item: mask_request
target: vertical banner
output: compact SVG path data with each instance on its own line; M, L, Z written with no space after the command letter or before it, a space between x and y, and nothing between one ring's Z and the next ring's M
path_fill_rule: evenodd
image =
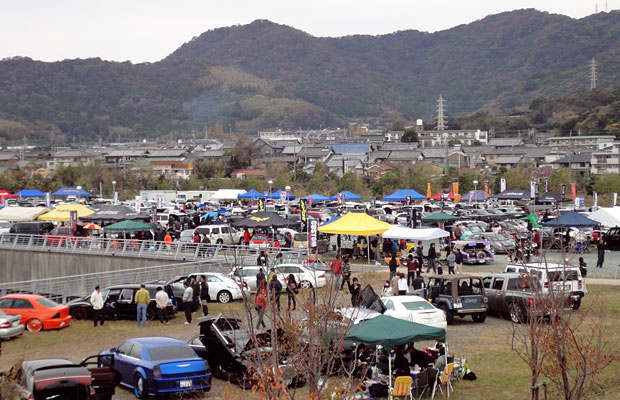
M141 211L141 196L135 196L135 209L137 213L140 213Z
M317 246L317 234L318 222L316 219L312 219L309 221L308 230L308 247L311 248L316 248Z
M308 199L308 201L307 206L311 208L313 204L313 196L309 196Z
M113 195L113 203L114 205L118 205L119 204L118 193L119 192L114 192Z
M370 202L370 207L374 209L376 206L376 199L375 197L371 197Z
M561 196L563 201L565 199L566 191L566 186L567 185L563 184L561 186Z
M287 192L285 191L281 191L280 196L280 203L281 205L284 204L287 198Z
M410 213L409 217L410 221L409 220L410 226L410 228L414 229L415 227L417 212L416 214L416 209L413 207L410 208Z
M575 200L577 196L576 183L571 183L571 191L572 199Z
M77 231L77 225L78 215L76 210L71 210L70 213L70 226L73 233L74 235Z
M427 183L427 198L429 198L429 200L432 196L431 187L431 183L429 183L431 182Z
M454 201L457 203L459 203L461 199L461 195L459 194L455 194L454 197Z
M23 200L22 196L22 192L20 189L19 194L19 201L21 202Z
M342 193L344 194L341 194L341 198L342 204L345 204L346 202L346 194Z
M5 199L4 197L0 197L0 206L3 207L5 206Z
M153 224L157 224L158 220L157 215L157 208L156 206L152 206L151 210L152 216L151 214L151 219Z
M299 203L300 209L300 217L302 225L302 231L306 230L307 224L307 209L308 205L307 203L308 199L301 198Z
M544 187L545 193L548 193L548 179L545 179L545 185Z
M617 202L618 193L613 193L613 206L616 206Z
M458 182L454 182L452 185L452 190L454 198L456 199L456 197L459 193L459 184Z
M489 185L487 184L485 184L485 197L488 199L490 196L489 189Z
M337 195L337 204L339 205L343 204L341 197L341 195L339 192Z
M158 197L157 200L157 208L163 208L163 199L162 197Z
M536 182L532 181L530 183L530 197L531 199L535 199L536 197Z
M46 192L45 194L45 198L46 208L51 209L51 194L50 192Z
M265 198L261 198L263 197L259 198L258 199L258 211L261 212L265 211Z
M500 192L502 192L506 191L506 180L505 178L501 178L500 181Z
M599 210L598 209L598 196L596 191L593 191L593 211Z

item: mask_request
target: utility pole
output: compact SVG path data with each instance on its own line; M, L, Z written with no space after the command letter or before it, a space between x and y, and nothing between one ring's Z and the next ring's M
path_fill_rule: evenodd
M590 90L592 90L596 89L597 83L597 62L594 57L591 59L590 66Z
M443 98L441 94L440 94L439 98L437 101L437 124L436 129L439 130L445 130L446 128L445 109L445 100L443 100Z

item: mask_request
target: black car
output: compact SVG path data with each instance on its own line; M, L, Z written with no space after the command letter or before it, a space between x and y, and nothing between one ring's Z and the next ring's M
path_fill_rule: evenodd
M606 248L610 250L620 250L620 227L615 227L608 230L602 237L606 245Z
M137 315L137 307L134 301L135 293L140 289L140 285L136 284L124 284L107 287L100 292L104 301L104 314L106 320L113 319L135 319ZM67 303L72 317L76 320L83 320L93 317L93 309L90 300L90 295L81 298L73 300ZM146 284L146 290L149 292L151 300L147 308L146 319L150 321L154 319L156 315L156 301L155 303L156 288L160 285L150 284ZM176 307L171 303L167 308L168 316L173 317L176 312Z

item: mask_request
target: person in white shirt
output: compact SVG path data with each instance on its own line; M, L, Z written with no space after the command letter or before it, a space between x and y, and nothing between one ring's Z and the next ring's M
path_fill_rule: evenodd
M399 273L398 286L398 295L406 295L408 291L408 287L407 280L404 274L403 273Z
M167 312L167 308L169 304L169 297L167 293L161 287L157 287L156 291L156 297L155 295L157 311L159 315L160 322L163 324L169 324Z
M184 283L184 291L182 299L186 318L186 322L183 324L190 324L192 321L193 294L193 289L186 280Z
M105 321L103 308L104 306L104 302L103 298L101 294L101 290L98 284L90 297L90 302L93 308L93 319L94 327L96 327L99 320L101 326L103 326Z

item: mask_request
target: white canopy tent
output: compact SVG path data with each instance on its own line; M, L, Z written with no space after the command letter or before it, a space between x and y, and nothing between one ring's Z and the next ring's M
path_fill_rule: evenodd
M23 222L34 221L38 217L51 211L45 207L4 207L0 212L0 221L17 222Z
M238 189L220 189L214 193L211 197L211 200L219 201L220 200L237 200L238 196L238 195L246 193L246 190Z
M602 208L595 212L590 215L589 218L600 223L605 227L613 227L620 226L620 207L611 207L607 208Z
M449 237L450 233L444 230L437 228L426 228L414 229L401 226L394 226L383 233L381 237L391 239L398 239L415 240L426 241L439 239L445 237Z

